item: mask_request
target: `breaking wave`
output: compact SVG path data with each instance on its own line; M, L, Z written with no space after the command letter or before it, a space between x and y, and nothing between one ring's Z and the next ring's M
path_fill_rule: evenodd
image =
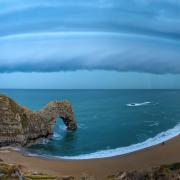
M101 150L93 153L85 154L74 156L56 156L42 155L38 155L30 153L29 153L26 155L33 156L39 156L54 159L64 159L79 160L104 158L110 157L127 154L133 152L156 145L157 145L174 137L180 134L180 122L179 124L175 126L175 127L164 132L162 132L156 135L155 137L147 139L146 141L128 146L126 147L120 147L115 149L111 149Z
M142 106L150 104L152 102L143 102L141 103L130 103L126 105L128 106Z

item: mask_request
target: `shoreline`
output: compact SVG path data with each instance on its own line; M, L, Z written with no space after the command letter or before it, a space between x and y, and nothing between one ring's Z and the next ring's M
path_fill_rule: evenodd
M58 160L80 160L99 159L109 158L113 157L126 155L132 153L149 148L162 143L171 139L179 135L180 129L180 123L179 123L174 127L172 128L162 132L153 137L146 140L142 142L134 144L124 147L120 147L113 149L103 150L99 150L99 151L87 154L78 155L70 156L56 156L43 154L41 155L29 152L24 149L21 148L20 153L21 153L25 156L36 157L40 157L38 158L53 160L53 159Z
M165 143L156 145L123 155L97 159L78 160L60 159L49 159L39 157L25 156L21 153L11 149L0 149L0 158L5 162L12 164L19 164L33 171L39 172L55 176L74 176L78 177L85 174L102 178L115 173L122 171L143 170L154 167L159 166L163 164L168 164L178 162L180 162L180 135L178 135L169 140L165 141Z

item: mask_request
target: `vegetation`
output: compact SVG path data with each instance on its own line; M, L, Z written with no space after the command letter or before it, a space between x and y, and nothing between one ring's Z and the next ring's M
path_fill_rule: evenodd
M42 175L28 175L24 177L25 179L26 180L57 180L57 177L48 176Z
M17 166L9 164L2 162L0 162L0 180L17 180L21 179L28 180L54 180L58 178L56 177L45 175L40 174L34 175L32 172L32 175L26 172L23 172L21 168L21 166Z
M173 164L167 165L163 165L159 167L153 168L149 170L145 171L146 170L140 171L122 172L116 173L118 174L111 175L106 178L103 179L108 180L177 180L180 176L180 163L175 163ZM17 166L5 163L0 160L0 180L97 180L98 178L86 175L78 178L79 177L68 176L70 177L58 177L41 174L30 172L26 170L22 170L24 169L20 166Z

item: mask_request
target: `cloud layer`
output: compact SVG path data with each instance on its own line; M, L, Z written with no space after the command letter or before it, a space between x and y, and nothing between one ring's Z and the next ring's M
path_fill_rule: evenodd
M29 72L49 72L86 69L91 70L98 69L124 71L146 72L159 74L170 73L180 73L180 2L175 0L103 0L92 0L88 2L81 0L73 1L75 0L34 0L27 2L20 0L1 0L0 5L1 9L0 16L0 72L12 72L16 71Z

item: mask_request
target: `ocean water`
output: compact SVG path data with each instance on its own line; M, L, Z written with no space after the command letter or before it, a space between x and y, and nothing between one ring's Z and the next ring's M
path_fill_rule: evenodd
M60 100L68 100L71 102L75 115L78 126L77 132L71 132L67 131L61 119L57 119L54 131L54 135L48 140L44 140L38 144L32 146L26 149L26 151L29 155L36 156L42 156L52 158L79 159L101 158L124 154L131 152L157 144L169 139L179 134L180 132L180 90L0 90L0 93L4 94L12 98L22 105L25 106L34 111L41 109L44 106L50 101Z

